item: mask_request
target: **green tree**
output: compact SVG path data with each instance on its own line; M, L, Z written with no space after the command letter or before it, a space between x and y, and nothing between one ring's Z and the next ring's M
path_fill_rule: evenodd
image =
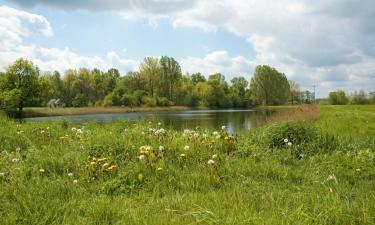
M4 107L9 108L13 108L17 105L18 112L18 116L22 116L23 108L27 106L37 98L40 92L40 86L38 80L39 72L38 67L34 66L32 62L26 59L20 58L15 61L14 63L7 67L2 83L2 92L7 92L5 98L7 100L2 103L7 104L12 103ZM14 99L10 99L14 97Z
M160 64L160 68L159 89L158 94L162 97L166 97L170 100L172 101L176 101L177 95L176 93L179 89L179 80L180 82L182 76L181 69L179 64L174 58L165 56L162 56L159 62Z
M150 57L146 57L140 66L140 72L139 70L142 79L144 83L145 90L146 90L149 96L154 97L156 91L158 80L160 76L160 67L159 60L156 58Z
M238 107L245 107L247 103L246 94L246 89L248 85L248 81L243 77L236 77L231 80L231 82L232 84L230 88L230 95L231 101L233 106Z
M284 74L279 72L275 69L267 65L256 66L254 74L251 80L250 88L251 96L252 100L257 104L270 105L278 105L286 103L287 99L288 99L290 87L287 79Z
M191 75L191 79L194 85L195 85L200 82L205 82L206 80L204 76L200 73L195 73Z
M300 85L296 82L292 80L289 80L290 92L289 90L290 96L290 100L291 104L293 104L301 102L301 92Z
M335 105L342 105L347 104L349 100L344 91L340 90L332 92L331 93L330 91L328 99L330 104Z
M366 94L363 90L359 90L361 91L356 91L351 94L350 97L350 104L367 104L368 102L368 100Z

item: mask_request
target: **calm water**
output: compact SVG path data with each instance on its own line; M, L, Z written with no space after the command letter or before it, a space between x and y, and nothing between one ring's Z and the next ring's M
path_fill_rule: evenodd
M223 125L227 126L228 131L233 132L248 130L252 128L261 126L267 117L273 113L273 111L265 110L236 110L228 109L226 110L191 110L185 111L163 112L141 112L127 113L105 114L80 115L70 116L37 117L25 119L28 121L59 121L63 120L75 122L98 121L103 122L117 120L139 120L141 119L162 121L167 128L172 128L180 130L187 128L197 128L195 127L214 129L219 129Z

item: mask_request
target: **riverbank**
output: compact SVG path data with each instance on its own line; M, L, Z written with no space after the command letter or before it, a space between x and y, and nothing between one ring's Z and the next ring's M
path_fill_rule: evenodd
M220 126L208 131L201 129L178 131L165 128L165 124L151 121L118 121L101 124L95 123L78 124L62 122L18 122L0 117L0 140L1 144L0 159L0 213L3 224L136 224L224 224L295 224L353 224L375 224L375 172L374 168L375 153L374 142L375 106L317 106L318 118L304 122L278 122L233 136Z
M63 108L59 108L37 107L24 108L24 118L39 117L58 116L73 115L77 115L100 114L117 113L140 112L147 112L170 111L181 111L186 110L197 109L197 108L188 107L184 106L172 106L168 107L95 107ZM198 108L203 109L205 108Z

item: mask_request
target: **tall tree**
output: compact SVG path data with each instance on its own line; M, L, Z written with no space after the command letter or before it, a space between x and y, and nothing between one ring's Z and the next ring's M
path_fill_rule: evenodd
M178 63L174 58L165 56L162 56L160 60L160 69L159 90L159 96L163 97L167 97L170 101L175 101L177 96L175 93L177 92L179 88L178 86L182 76L180 65Z
M8 98L17 98L15 101L11 101L13 106L17 105L18 112L18 116L22 116L22 112L24 107L28 105L28 103L33 101L40 93L40 88L38 80L39 72L38 67L34 66L32 62L26 59L22 58L18 59L6 69L2 87L4 92L10 92L6 94Z
M149 57L148 57L144 59L144 60L140 65L140 74L145 86L145 90L148 92L149 96L154 97L155 91L156 93L157 83L160 76L160 68L159 61L157 58Z
M263 65L255 67L255 72L251 80L250 89L253 101L258 104L269 105L278 105L283 104L286 102L289 95L290 86L286 77L284 74L279 72L275 69L267 65Z
M289 80L290 92L290 100L292 104L300 102L301 95L301 91L300 87L298 83L292 80Z
M248 85L248 81L243 77L236 77L231 80L231 82L232 84L230 88L230 94L232 105L236 107L244 107L246 104L246 89Z

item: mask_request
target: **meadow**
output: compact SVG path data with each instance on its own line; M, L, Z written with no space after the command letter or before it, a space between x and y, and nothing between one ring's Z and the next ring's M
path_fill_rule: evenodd
M157 121L91 123L77 124L65 122L31 122L21 123L5 118L0 118L0 224L201 224L375 224L375 106L348 106L322 106L309 108L301 117L295 116L272 120L266 126L237 134L228 134L225 127L219 127L215 130L196 129L183 131L167 130Z

